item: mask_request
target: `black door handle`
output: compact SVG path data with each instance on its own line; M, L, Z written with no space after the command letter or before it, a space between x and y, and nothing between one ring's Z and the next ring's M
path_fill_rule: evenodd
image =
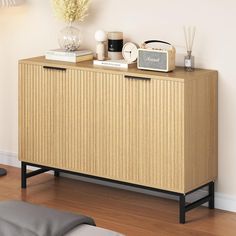
M43 66L44 69L55 70L66 71L66 68L57 67L49 66Z
M146 80L150 81L152 79L148 77L141 77L135 76L125 75L124 77L128 79L132 79L141 80Z

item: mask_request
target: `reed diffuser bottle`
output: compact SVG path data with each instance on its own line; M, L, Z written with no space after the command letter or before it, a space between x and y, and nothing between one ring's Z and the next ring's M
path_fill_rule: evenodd
M192 50L195 36L196 28L197 27L184 27L185 42L186 42L187 55L184 58L184 66L186 71L190 71L190 72L194 70L194 56L192 54Z

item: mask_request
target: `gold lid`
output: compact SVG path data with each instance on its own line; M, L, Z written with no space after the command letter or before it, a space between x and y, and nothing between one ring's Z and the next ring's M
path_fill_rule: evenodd
M118 40L122 40L123 38L123 32L113 31L115 32L108 32L108 39Z

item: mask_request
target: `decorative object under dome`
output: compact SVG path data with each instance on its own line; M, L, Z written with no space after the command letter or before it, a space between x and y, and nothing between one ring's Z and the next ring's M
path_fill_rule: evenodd
M73 51L77 50L80 46L81 39L80 34L80 30L72 25L72 23L77 22L82 22L88 14L87 13L89 4L89 0L52 0L53 6L54 7L56 16L61 19L68 23L68 26L61 30L58 39L59 44L61 48L66 50L69 51Z

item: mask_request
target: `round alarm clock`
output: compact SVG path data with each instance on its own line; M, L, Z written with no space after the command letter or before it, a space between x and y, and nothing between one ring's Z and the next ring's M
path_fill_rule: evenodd
M131 63L136 61L138 56L138 47L135 43L129 42L124 45L122 50L122 54L126 62Z

